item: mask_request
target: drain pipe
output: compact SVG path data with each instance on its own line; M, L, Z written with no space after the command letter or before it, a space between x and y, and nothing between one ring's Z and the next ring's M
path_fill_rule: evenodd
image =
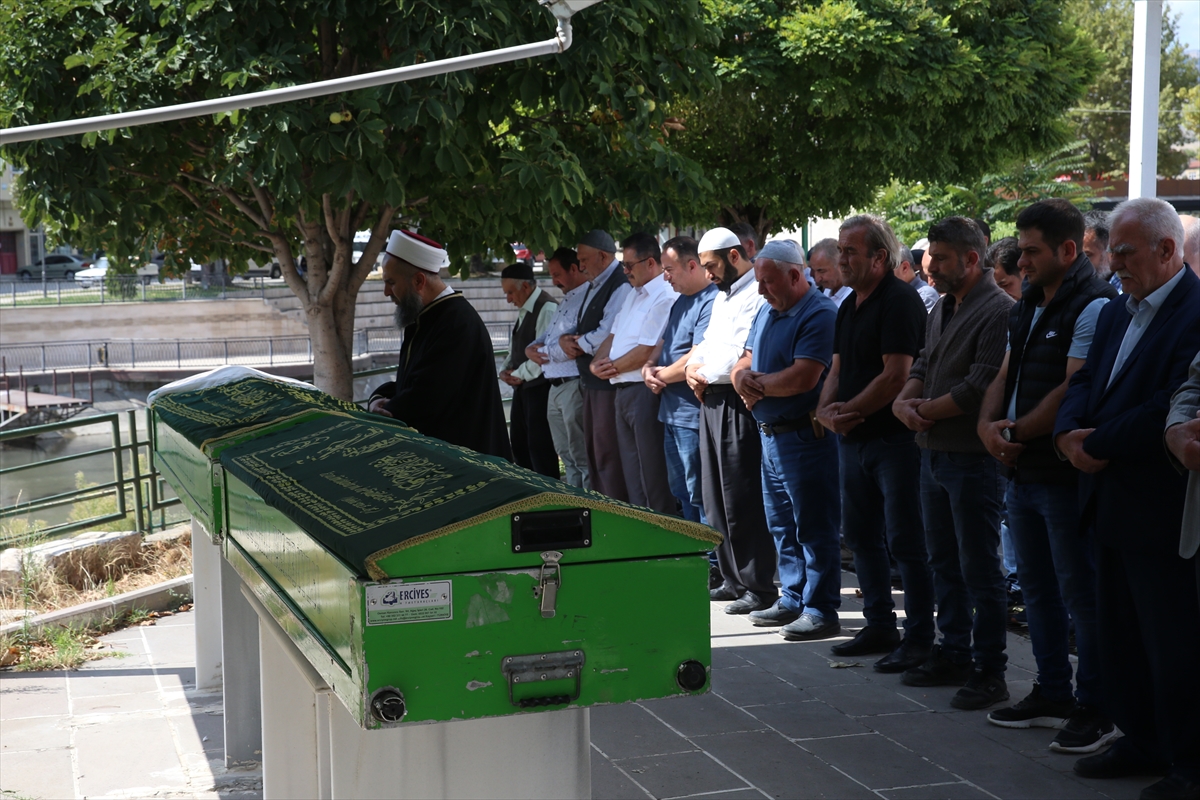
M540 4L549 8L557 21L556 36L549 40L393 69L228 97L79 119L0 129L0 145L80 134L189 118L301 100L390 84L546 55L558 54L567 50L572 42L571 18L575 13L603 0L539 0Z

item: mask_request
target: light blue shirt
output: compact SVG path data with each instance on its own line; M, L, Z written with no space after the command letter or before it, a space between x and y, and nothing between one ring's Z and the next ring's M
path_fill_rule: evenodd
M1076 320L1070 347L1067 354L1067 358L1085 359L1092 342L1099 313L1109 300L1102 297L1094 300L1085 307ZM1016 405L1020 380L1019 371L1008 409L1008 419L1014 422L1017 418ZM1044 307L1036 307L1029 331L1031 335L1045 309Z
M533 341L532 345L536 346L550 358L550 362L542 367L542 373L547 379L578 377L578 369L575 359L567 355L559 346L559 338L565 334L574 333L579 315L590 285L586 281L565 294L544 332Z
M1169 281L1139 301L1132 295L1127 295L1126 308L1133 318L1126 330L1106 387L1110 386L1123 367L1125 362L1140 340L1169 295L1181 281L1187 268L1183 267Z

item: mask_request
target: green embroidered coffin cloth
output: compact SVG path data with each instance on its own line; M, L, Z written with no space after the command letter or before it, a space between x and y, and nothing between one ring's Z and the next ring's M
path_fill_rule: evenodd
M358 412L358 406L316 390L310 390L292 383L258 378L247 378L216 386L190 391L170 393L154 399L153 409L165 423L211 457L212 447L224 439L270 425L315 410Z
M224 448L218 458L225 469L347 564L376 580L388 577L375 563L399 550L495 518L549 504L598 509L629 518L638 519L704 543L708 549L720 542L720 535L711 528L622 503L515 466L506 461L443 442L362 412L326 412L298 420L293 426L265 430L260 436Z

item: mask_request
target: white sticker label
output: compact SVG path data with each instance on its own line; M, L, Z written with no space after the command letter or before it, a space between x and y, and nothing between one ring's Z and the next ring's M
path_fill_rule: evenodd
M449 580L408 584L396 583L366 586L367 626L446 620L452 619L452 584Z

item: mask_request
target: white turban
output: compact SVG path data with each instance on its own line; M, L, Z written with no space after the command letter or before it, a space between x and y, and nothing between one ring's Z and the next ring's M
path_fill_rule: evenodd
M439 243L418 234L401 230L392 231L385 250L389 254L425 271L436 273L449 266L448 254Z
M723 226L709 230L703 235L698 244L698 252L705 252L725 249L738 246L742 243L733 232Z

